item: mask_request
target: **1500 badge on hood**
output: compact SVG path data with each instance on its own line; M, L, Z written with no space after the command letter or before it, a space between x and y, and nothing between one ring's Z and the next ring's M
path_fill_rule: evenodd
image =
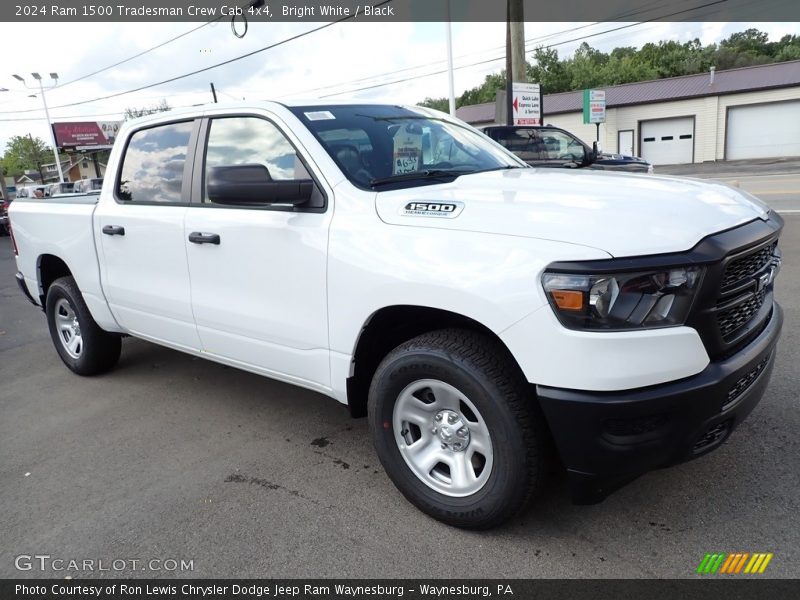
M464 207L464 202L423 202L413 202L407 203L400 211L400 215L405 216L437 217L440 218L455 218L461 213Z

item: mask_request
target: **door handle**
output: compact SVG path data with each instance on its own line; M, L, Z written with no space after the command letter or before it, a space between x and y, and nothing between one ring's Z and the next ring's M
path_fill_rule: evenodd
M125 229L121 226L107 225L102 228L102 233L108 235L114 236L116 235L125 236Z
M188 239L191 243L200 244L209 244L220 245L220 236L217 234L211 234L213 233L206 234L199 232L193 232L189 234Z

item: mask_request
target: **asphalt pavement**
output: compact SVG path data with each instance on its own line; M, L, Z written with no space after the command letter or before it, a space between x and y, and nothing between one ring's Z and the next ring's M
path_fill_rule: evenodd
M672 165L656 167L656 174L687 176L721 181L729 185L743 189L753 194L783 214L800 214L800 159L767 159L759 161L738 161L707 163L692 165Z
M304 577L566 577L691 577L706 552L774 552L764 577L796 577L800 569L800 479L798 333L800 311L800 215L787 215L782 244L784 263L776 292L785 309L786 323L770 388L752 415L719 450L691 463L647 474L595 506L574 506L569 502L564 477L554 473L548 490L527 512L500 529L476 534L442 525L419 512L397 492L380 467L370 443L365 420L352 420L344 407L323 396L133 339L125 339L119 367L103 377L79 378L64 368L52 347L43 314L24 299L12 279L15 268L8 237L0 242L0 577L81 576ZM48 555L61 570L16 570L19 555ZM192 561L192 570L173 570L171 561ZM141 570L153 558L158 571ZM113 570L114 561L126 560L123 570ZM92 560L95 571L85 570L83 560ZM108 571L97 572L101 559Z

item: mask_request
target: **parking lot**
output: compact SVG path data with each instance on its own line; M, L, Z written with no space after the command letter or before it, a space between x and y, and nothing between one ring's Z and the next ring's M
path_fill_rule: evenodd
M43 313L32 307L16 288L10 240L0 237L0 509L0 577L41 576L41 572L15 570L15 556L41 554L67 560L192 560L192 572L146 572L131 568L93 575L228 577L553 577L690 577L706 552L773 552L766 576L795 577L800 569L800 411L799 328L800 316L800 215L789 213L781 244L785 262L776 287L787 317L772 382L760 406L721 449L695 462L645 475L596 506L573 507L568 500L564 477L554 472L549 490L523 515L498 530L476 533L452 529L421 514L396 491L376 460L364 420L352 420L344 407L326 397L133 339L124 340L121 364L107 376L81 379L64 368L51 345ZM66 569L45 576L87 576L91 573Z

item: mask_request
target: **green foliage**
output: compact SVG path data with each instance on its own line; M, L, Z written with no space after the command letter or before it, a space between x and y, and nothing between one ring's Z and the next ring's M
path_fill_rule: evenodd
M38 171L38 164L52 162L52 150L44 141L37 137L33 138L26 136L13 136L7 143L4 155L0 161L4 175L16 177L22 175L26 171Z
M449 112L449 102L447 98L442 98L436 99L428 97L417 105L430 108L444 112Z
M645 44L642 48L620 47L605 53L593 48L585 41L570 58L561 59L556 49L545 47L535 48L526 69L528 80L540 83L545 93L556 93L701 73L706 72L713 66L722 70L800 59L800 36L786 35L777 42L770 42L766 33L754 28L732 34L720 43L703 46L697 38L688 42L664 41ZM494 101L496 91L505 89L505 72L486 76L482 85L464 92L455 102L460 106ZM421 105L447 110L447 99L427 98Z

